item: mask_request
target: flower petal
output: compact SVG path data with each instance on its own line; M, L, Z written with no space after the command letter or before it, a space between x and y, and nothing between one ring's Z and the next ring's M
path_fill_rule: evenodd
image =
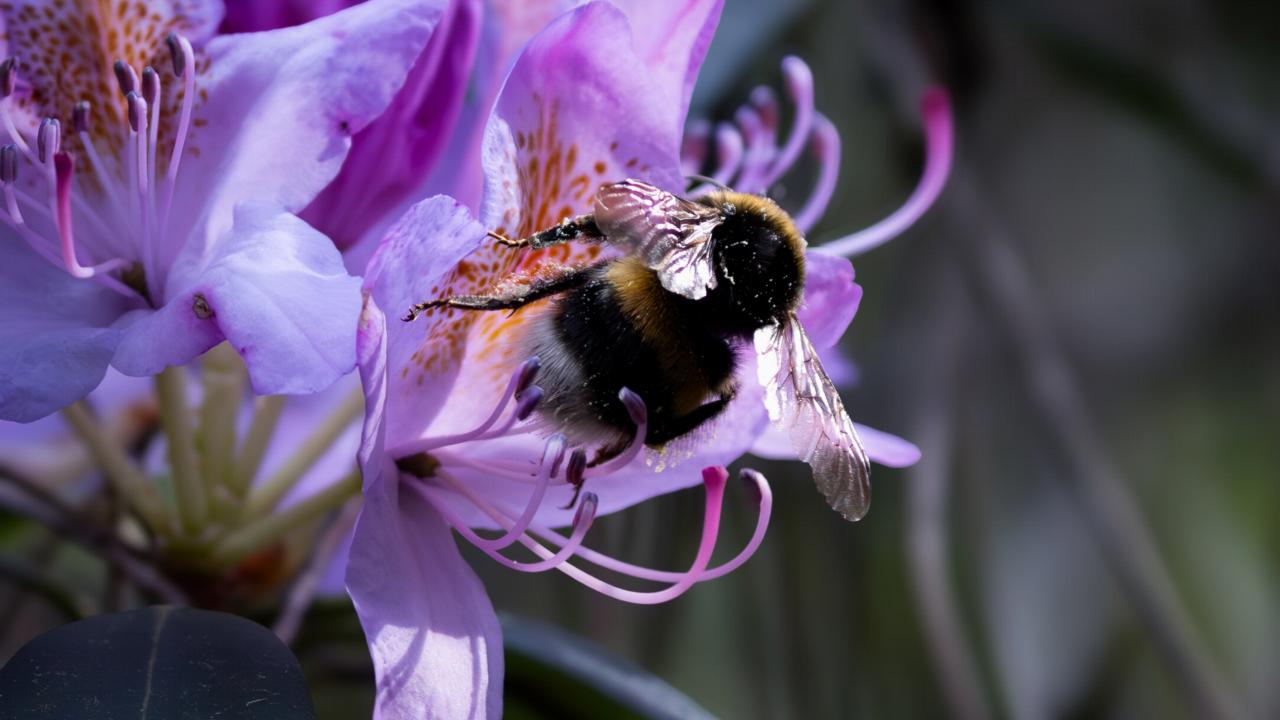
M352 148L339 174L304 211L301 216L329 236L343 252L362 240L376 240L371 231L383 229L414 201L425 196L417 194L449 142L460 111L478 41L482 10L479 0L460 0L451 3L400 91L385 112L353 138Z
M178 286L162 310L134 318L112 364L131 375L151 375L172 364L183 364L226 337L244 358L255 393L263 395L312 393L327 387L355 366L355 336L360 305L359 280L347 275L338 252L326 238L293 215L268 205L246 204L236 209L233 227L211 248L208 257L196 256L190 247L173 269L171 284Z
M854 282L854 271L851 263L845 258L807 251L804 300L798 314L801 322L815 347L821 349L831 347L843 336L856 313L862 294L862 288Z
M275 203L297 213L336 175L350 147L352 137L386 108L424 47L441 14L442 0L373 0L304 25L269 32L215 37L206 47L209 67L198 77L209 98L199 107L190 142L194 151L184 156L177 182L171 224L172 234L198 244L210 244L228 229L236 204L249 200Z
M922 456L918 447L903 438L855 422L855 427L870 459L878 464L894 468L904 468L915 464ZM750 449L751 454L768 459L783 460L798 460L797 456L788 433L770 425Z
M384 470L367 491L352 543L346 584L364 629L374 664L377 684L375 717L390 720L436 717L497 718L501 716L503 667L501 629L484 588L459 553L448 526L436 510L419 495L401 484L389 459L381 457Z
M461 333L456 326L471 319L460 311L430 311L409 324L399 319L416 303L441 296L445 274L472 271L465 265L458 269L459 263L482 244L486 232L458 202L442 195L417 203L388 234L370 262L364 286L377 308L391 315L386 322L387 442L393 446L420 436L440 410L458 374L465 345L465 327Z
M36 255L6 230L0 233L0 339L0 419L27 422L43 417L87 395L101 382L121 335L111 324L130 307L129 301L95 282L76 279Z
M650 0L613 0L614 4L625 12L630 22L637 55L644 60L648 71L662 77L658 84L665 89L677 91L667 100L680 109L676 118L682 127L696 79L718 24L724 0L685 0L681 2L654 3Z
M512 69L495 105L494 116L508 124L514 143L519 206L506 208L500 217L485 212L485 221L499 229L523 235L549 226L571 214L588 211L598 184L632 176L675 191L684 188L679 163L681 109L662 99L677 96L679 91L663 87L632 48L630 25L622 12L606 2L592 2L557 18L530 41ZM505 155L486 152L486 194L498 191L503 181L510 181L510 168L489 166L489 161L509 162Z
M361 0L225 0L225 15L219 31L225 33L258 32L298 25L336 12L359 3Z

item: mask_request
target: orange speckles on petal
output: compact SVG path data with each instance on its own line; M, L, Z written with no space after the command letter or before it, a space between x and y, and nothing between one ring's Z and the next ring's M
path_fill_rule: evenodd
M607 164L603 161L597 161L594 165L594 169L596 174L602 176L604 175L607 169Z

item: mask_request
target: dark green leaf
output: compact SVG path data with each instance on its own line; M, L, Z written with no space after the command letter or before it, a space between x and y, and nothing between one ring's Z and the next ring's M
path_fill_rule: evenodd
M0 671L0 720L31 720L73 718L207 719L212 718L298 720L314 718L302 673L293 655L271 632L257 624L234 615L187 608L162 606L99 616L57 628L28 643Z
M502 620L506 665L505 700L507 717L598 718L673 718L702 720L714 717L695 702L657 677L626 660L611 654L584 639L549 625L505 615Z

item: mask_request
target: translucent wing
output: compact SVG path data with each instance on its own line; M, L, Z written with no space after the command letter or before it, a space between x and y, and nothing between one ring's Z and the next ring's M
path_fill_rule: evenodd
M631 179L601 187L596 197L594 211L595 224L611 243L624 246L657 273L665 289L691 299L700 299L717 284L712 259L712 230L723 221L720 213L713 208L683 199L649 184Z
M799 457L811 466L815 482L832 508L849 520L858 520L867 512L870 501L869 460L836 389L821 366L815 351L794 313L787 322L767 326L756 331L754 341L758 359L758 378L765 390L765 404L770 418L777 426L788 431Z

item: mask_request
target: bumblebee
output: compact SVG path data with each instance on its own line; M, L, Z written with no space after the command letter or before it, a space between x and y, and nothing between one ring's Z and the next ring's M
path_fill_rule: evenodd
M521 342L526 355L539 357L542 397L537 412L577 444L598 446L595 465L623 451L638 428L618 395L624 386L642 397L649 411L646 444L657 449L717 418L735 396L740 352L753 345L757 356L757 379L765 389L765 405L771 420L789 433L800 457L812 466L815 482L833 508L850 520L860 519L870 505L869 460L842 403L795 314L804 292L806 242L788 215L768 198L725 190L693 201L631 179L600 187L591 214L574 217L524 239L514 240L490 233L499 242L514 248L538 249L565 242L603 243L620 251L617 256L577 267L551 267L529 277L508 279L488 294L439 298L414 306L404 320L411 320L428 308L441 306L480 311L516 310L541 299L555 297L548 312L540 315Z

